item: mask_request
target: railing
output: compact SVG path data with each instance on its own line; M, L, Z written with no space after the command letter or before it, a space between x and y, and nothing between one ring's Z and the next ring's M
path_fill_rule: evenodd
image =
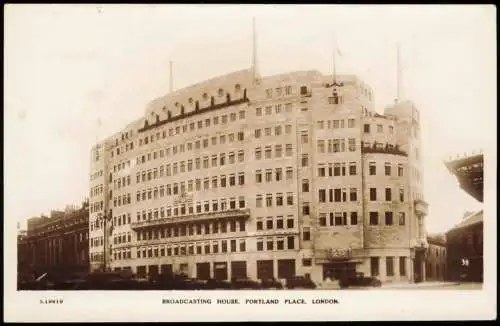
M250 210L248 209L246 210L230 210L221 212L207 213L194 214L176 217L153 219L145 220L147 221L133 222L131 223L131 227L134 229L153 226L171 224L186 222L191 222L211 220L215 219L232 218L246 218L250 217Z
M401 150L398 145L394 145L387 143L380 143L376 142L372 143L361 142L361 149L362 153L376 153L391 154L395 155L408 156L406 152Z
M201 113L213 111L221 109L227 107L241 104L249 102L249 100L245 95L243 98L235 100L230 100L223 103L216 104L210 105L204 108L197 109L193 111L181 114L174 116L169 115L168 119L162 120L156 119L156 122L152 124L147 124L142 128L137 131L140 132L144 132L151 129L158 127L167 123L172 122L193 116Z

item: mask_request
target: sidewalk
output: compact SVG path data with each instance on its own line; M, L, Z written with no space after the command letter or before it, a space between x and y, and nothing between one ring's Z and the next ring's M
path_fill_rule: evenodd
M440 288L450 286L456 286L460 284L461 283L456 282L434 281L428 281L430 282L412 283L404 282L388 283L382 284L381 289L409 289L430 288L434 288L432 287Z

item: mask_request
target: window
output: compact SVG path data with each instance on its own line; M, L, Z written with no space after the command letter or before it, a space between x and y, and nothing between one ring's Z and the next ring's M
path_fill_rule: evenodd
M287 194L287 205L293 205L293 193L289 192Z
M262 116L262 108L256 108L256 116Z
M238 176L238 184L240 185L244 185L245 181L244 182L245 177L244 179L244 175L243 173L239 173Z
M267 115L271 115L272 113L272 106L266 106L265 110L265 114Z
M266 242L267 246L266 245L266 249L272 251L274 246L274 242L272 238L268 238Z
M271 207L272 205L272 194L266 194L266 207Z
M277 126L273 129L275 129L275 136L277 136L281 135L282 131L282 130L281 126Z
M241 239L240 242L239 247L240 245L239 251L241 252L245 252L246 250L246 243L244 239Z
M385 212L385 225L393 225L393 212Z
M389 126L389 133L392 134L394 133L394 127L393 126Z
M257 239L257 251L263 251L263 239Z
M271 217L267 217L266 222L266 229L268 230L273 229L273 218Z
M368 124L364 124L364 133L370 133L370 125Z
M394 257L386 257L386 270L387 276L394 276Z
M256 170L256 175L255 173L256 179L256 183L261 183L262 181L262 171L260 170Z
M295 248L295 237L293 236L288 236L287 239L287 248L290 250Z
M261 148L259 147L255 149L255 158L256 160L260 160L262 157L261 152Z
M319 153L324 153L325 151L325 141L323 140L318 140L317 143L317 149Z
M255 138L260 138L261 136L261 129L255 129Z
M406 276L406 257L399 257L399 267L400 275L402 276Z
M288 156L292 156L292 144L286 144L285 153L286 151L285 155Z
M307 167L308 165L308 154L303 154L302 157L301 163L302 167Z
M375 277L378 276L379 276L379 257L370 257L370 262L371 276Z
M374 162L369 162L369 175L376 175L376 163Z
M377 193L376 188L370 188L370 201L376 201L377 199Z
M272 150L271 151L271 146L266 146L265 149L265 159L269 159L271 158L271 154Z
M378 133L382 133L383 131L383 125L379 124L377 126L377 131Z
M283 216L277 216L276 223L276 228L279 229L283 229L284 227L284 225Z
M290 134L292 131L292 125L285 125L285 132L286 134Z
M266 182L271 182L272 180L272 171L271 169L267 169L265 175Z
M280 158L282 155L282 145L275 145L275 156L276 158Z
M303 240L306 241L310 241L311 237L309 236L311 235L310 232L310 228L308 227L304 227L303 230Z
M256 225L256 229L259 230L263 230L263 221L261 220L257 220Z
M350 188L350 201L357 201L357 188Z
M303 215L309 215L310 213L310 207L308 202L304 202L303 204L302 211Z
M281 193L277 193L276 196L276 205L279 206L283 206L283 194Z
M400 212L399 215L399 225L401 226L405 225L405 212Z
M302 182L302 191L305 192L309 192L309 183L308 179L303 179Z
M275 173L275 179L277 182L282 180L282 168L276 168Z
M398 164L398 176L401 177L404 175L403 166L402 164Z
M324 189L319 189L319 202L322 203L326 202L326 190Z
M242 150L238 151L238 160L239 162L243 162L244 160L244 152L245 151Z
M262 199L263 201L262 195L257 195L256 200L256 207L260 208L261 206L262 208Z
M354 138L349 138L348 141L348 147L349 151L353 152L356 151L356 139Z
M355 119L348 119L348 128L355 128Z
M356 175L357 171L356 173L356 164L355 162L351 162L349 165L349 175Z
M264 131L265 136L271 136L271 128L269 127L267 128L265 128Z
M399 189L400 197L400 202L404 202L404 189L402 188Z
M371 212L369 213L370 221L370 225L378 225L378 212Z
M358 216L357 212L351 212L350 217L350 224L353 225L357 225L358 220Z
M301 135L301 143L303 144L307 144L308 142L308 133L306 132L302 132Z
M391 164L389 163L385 163L385 174L386 176L390 176L391 174Z
M391 188L385 188L385 197L386 201L392 201L392 195Z

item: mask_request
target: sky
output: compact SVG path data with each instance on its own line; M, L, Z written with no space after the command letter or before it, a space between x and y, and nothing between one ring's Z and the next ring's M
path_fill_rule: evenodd
M427 228L430 233L444 232L461 221L464 211L480 210L482 205L459 188L457 180L444 166L445 158L483 150L486 155L496 156L496 15L494 6L415 6L401 6L209 5L5 5L4 155L4 220L20 222L23 228L28 217L49 213L51 209L62 209L68 204L79 205L89 192L90 148L95 142L120 130L125 124L142 116L148 102L167 93L169 89L169 61L173 62L174 90L203 80L250 67L252 48L252 17L256 18L258 62L261 75L266 76L298 70L316 70L329 75L333 70L333 43L337 44L342 54L336 61L337 74L356 74L374 89L377 111L381 112L396 96L396 44L400 43L402 88L403 97L414 102L421 114L424 174L424 196L429 205Z

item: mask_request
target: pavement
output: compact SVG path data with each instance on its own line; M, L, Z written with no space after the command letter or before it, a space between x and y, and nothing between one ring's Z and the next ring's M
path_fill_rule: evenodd
M483 283L474 283L470 282L466 283L454 282L442 282L430 281L428 282L414 283L402 282L392 283L388 283L382 284L382 286L378 288L368 287L351 287L341 290L356 290L367 289L365 290L374 289L384 289L388 290L395 289L434 289L467 290L478 290L482 289ZM327 289L334 290L340 289L337 282L326 282L318 285L317 289Z

